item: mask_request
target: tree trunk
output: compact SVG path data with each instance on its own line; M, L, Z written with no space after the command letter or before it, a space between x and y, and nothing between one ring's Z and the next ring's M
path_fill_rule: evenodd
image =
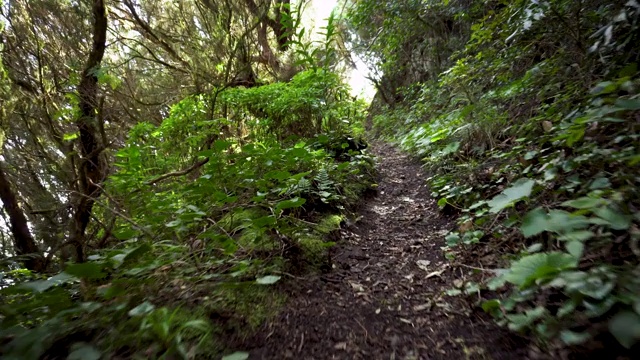
M80 152L82 159L78 173L79 183L79 192L74 205L73 225L70 239L76 250L76 261L81 262L85 261L84 247L85 243L85 232L90 219L93 206L96 198L100 196L102 189L100 185L106 176L107 164L103 155L104 145L100 130L103 119L99 118L97 108L98 79L97 75L106 47L107 19L105 6L103 0L94 0L93 7L94 22L92 48L83 72L81 81L77 88L80 114L75 123L79 131L80 139Z
M6 212L9 217L11 231L13 236L16 255L30 255L31 257L25 261L26 268L31 270L38 271L43 270L44 260L36 243L29 230L27 220L22 210L19 206L17 196L13 191L1 163L0 164L0 199Z

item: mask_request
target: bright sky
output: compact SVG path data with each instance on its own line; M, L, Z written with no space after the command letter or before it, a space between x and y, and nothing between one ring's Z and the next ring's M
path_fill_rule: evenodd
M310 0L304 11L302 20L303 26L313 30L312 33L316 34L322 30L319 28L326 26L326 20L329 16L331 12L337 5L337 0ZM351 92L353 96L360 96L367 100L371 100L375 94L375 87L364 77L369 73L366 65L355 56L354 59L357 69L348 71L347 75L349 84L352 90Z

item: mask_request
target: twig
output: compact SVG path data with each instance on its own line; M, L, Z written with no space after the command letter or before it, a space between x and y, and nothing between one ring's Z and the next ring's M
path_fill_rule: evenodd
M193 171L209 162L210 158L206 158L201 160L190 167L186 169L179 171L172 172L164 174L154 179L150 180L145 183L147 185L152 185L168 178L173 177L185 175Z
M500 270L488 269L480 268L467 265L458 263L454 263L451 265L455 266L464 267L468 268L485 272L498 273L499 271Z
M302 350L302 348L304 344L304 332L302 332L301 340L299 345L298 348L298 352L299 354Z

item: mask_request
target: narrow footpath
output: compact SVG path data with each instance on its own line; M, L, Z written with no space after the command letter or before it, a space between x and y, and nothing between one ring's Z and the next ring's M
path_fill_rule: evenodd
M267 324L252 344L251 359L492 359L527 359L526 346L507 331L499 328L488 318L462 298L445 296L445 291L452 288L464 278L469 269L451 267L443 255L444 237L454 226L453 222L440 215L425 183L425 176L419 164L387 144L375 144L371 150L378 158L380 177L378 196L366 201L360 213L360 220L342 231L342 242L332 250L332 269L329 273L298 281L299 288L291 290L290 301L277 318Z

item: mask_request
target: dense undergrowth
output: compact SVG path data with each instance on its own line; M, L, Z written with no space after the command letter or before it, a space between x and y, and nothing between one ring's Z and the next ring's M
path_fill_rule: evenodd
M427 180L443 212L457 215L459 226L447 235L445 253L454 264L462 263L488 269L479 273L474 281L449 291L449 295L468 295L500 324L520 333L532 335L547 352L569 347L576 352L604 348L614 352L618 345L630 349L640 340L640 196L640 89L638 24L640 7L637 2L557 1L484 1L472 6L463 1L441 2L435 0L411 13L410 1L380 11L373 2L360 2L352 22L361 33L371 31L363 19L376 10L384 23L368 48L377 60L384 59L382 82L405 85L391 91L380 85L378 97L372 122L374 132L422 158L432 176ZM438 15L452 30L448 33L416 35L407 38L408 22L421 26L423 18ZM448 59L439 73L430 72L418 79L411 77L417 63L432 64L443 57ZM425 51L389 54L395 48L422 47L425 43L446 45L432 49L439 57Z
M372 156L363 153L362 130L363 104L352 99L338 75L320 68L299 73L291 81L250 88L228 88L206 95L190 96L178 102L159 126L140 122L130 132L126 145L114 153L116 170L104 185L105 192L95 212L96 219L116 214L109 234L100 229L95 236L106 243L96 244L87 262L61 264L57 274L36 274L22 268L4 273L2 299L2 358L11 359L176 358L218 358L227 351L226 343L252 335L285 301L284 295L270 286L282 278L331 268L327 250L337 238L335 232L374 181Z

